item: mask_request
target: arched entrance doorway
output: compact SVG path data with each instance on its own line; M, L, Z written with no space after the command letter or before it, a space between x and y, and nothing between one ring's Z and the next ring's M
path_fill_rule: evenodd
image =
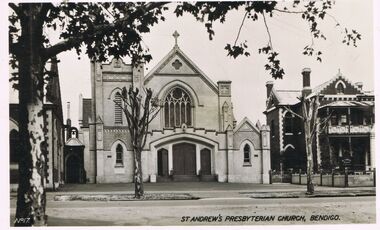
M167 176L169 175L168 170L168 151L165 149L162 149L158 150L157 162L158 170L158 176Z
M70 137L66 142L64 148L65 170L65 183L86 183L86 173L84 167L84 147L85 147L82 143L78 138L78 131L75 127L71 127L69 131Z
M173 145L173 175L196 175L196 146L195 144L185 143L181 143Z
M200 153L201 159L201 174L204 175L211 175L211 151L207 148L203 148Z
M81 183L82 181L82 169L80 160L77 156L73 155L69 155L66 161L66 183Z

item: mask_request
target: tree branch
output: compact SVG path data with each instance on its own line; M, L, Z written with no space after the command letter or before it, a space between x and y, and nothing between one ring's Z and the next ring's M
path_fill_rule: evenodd
M22 10L20 6L18 6L14 3L9 3L9 7L15 12L20 19L25 17L25 15Z
M262 13L264 22L268 36L269 40L269 44L272 50L274 49L272 43L271 35L269 29L269 27L268 27L265 15L265 13Z
M148 122L150 124L152 120L156 117L161 109L161 107L158 107L158 108L155 112L151 117Z
M235 47L238 40L243 26L246 18L248 14L248 11L246 11L243 18L240 26L238 32L237 36L234 43L234 45Z
M283 10L277 8L273 8L273 11L277 11L282 13L297 14L301 14L305 12L301 11L297 11Z
M101 34L109 31L113 31L115 27L132 18L137 17L143 17L143 15L139 15L140 12L135 11L135 12L128 15L112 23L108 24L103 24L94 26L93 31L89 33L86 31L78 35L71 37L52 46L48 48L46 48L44 54L47 59L60 53L71 49L80 44L87 39L92 37L96 34ZM145 13L155 9L161 7L169 2L151 2L146 4L144 9Z
M304 117L296 113L287 106L283 107L289 112L295 116L303 120L306 119Z

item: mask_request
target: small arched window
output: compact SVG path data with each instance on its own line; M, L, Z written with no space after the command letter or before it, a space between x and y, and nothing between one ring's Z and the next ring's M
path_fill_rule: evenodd
M118 165L122 165L123 163L123 148L119 143L116 148L116 164Z
M344 85L342 83L338 83L337 88L336 86L337 94L344 94Z
M171 90L165 99L164 103L165 123L165 127L180 127L183 123L190 127L192 124L192 113L191 111L192 105L190 97L185 91L178 87Z
M123 123L122 114L122 110L121 105L122 107L122 101L121 94L118 92L117 92L114 97L114 120L115 124L121 124Z
M247 144L246 143L243 150L244 152L244 163L250 163L251 161L251 153L250 146Z

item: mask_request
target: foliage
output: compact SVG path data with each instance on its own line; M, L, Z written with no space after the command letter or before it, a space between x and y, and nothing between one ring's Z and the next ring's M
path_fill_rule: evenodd
M111 56L117 57L130 56L133 63L144 62L152 59L148 49L142 43L142 33L149 33L151 28L158 23L165 20L164 12L169 10L168 2L126 2L82 3L78 4L63 2L55 4L48 3L44 4L40 16L44 29L42 51L46 59L66 50L75 49L78 54L85 52L91 60L105 61ZM315 48L314 39L327 39L319 27L320 24L327 16L332 19L340 29L343 35L342 44L357 46L357 41L361 39L360 33L353 29L341 28L340 24L328 11L333 7L334 1L328 0L322 1L309 1L305 2L295 1L290 7L286 4L276 1L222 2L184 2L173 4L174 12L178 17L186 13L191 15L198 21L204 25L211 41L216 34L212 26L216 23L224 23L228 18L228 13L232 11L243 10L244 14L242 25L248 21L257 22L260 15L274 17L279 13L288 14L298 14L309 26L312 42L304 47L303 54L309 56L315 56L318 61L322 62L322 52ZM10 52L12 56L11 61L12 66L16 66L17 54L22 55L22 48L19 43L20 33L19 22L26 19L24 12L28 4L17 4L9 3L13 11L9 17L10 24L9 28ZM270 32L268 27L269 40L267 45L257 51L267 56L267 62L264 67L274 78L282 78L285 72L280 63L279 52L274 49L270 36ZM239 43L240 29L234 43L227 43L225 47L228 56L236 58L242 55L250 56L249 46L246 41ZM52 45L48 34L48 29L59 31L61 42Z
M165 20L164 12L169 10L169 2L133 2L71 3L65 1L58 3L9 3L10 11L9 18L9 48L10 66L19 71L11 77L10 81L18 81L16 86L19 90L20 120L20 139L26 146L22 151L22 164L19 168L23 184L20 181L16 215L19 218L27 218L34 215L35 222L29 224L46 225L44 186L45 173L34 170L46 164L42 144L46 139L46 130L43 130L44 122L42 109L45 78L48 73L45 68L47 61L53 59L60 53L73 49L79 54L86 53L92 61L105 61L111 57L130 57L134 65L152 60L149 50L143 45L142 34L150 32L151 28L161 21ZM219 2L182 2L173 4L175 14L179 17L186 13L191 15L198 21L204 25L211 41L215 35L213 28L214 23L224 23L228 18L228 12L242 10L243 14L243 19L234 43L228 43L225 47L228 55L234 58L250 55L248 42L239 42L242 27L247 20L257 22L262 17L268 36L268 44L259 49L259 53L266 55L268 62L264 67L269 71L273 78L282 78L285 73L280 63L279 52L274 49L269 28L265 17L273 18L277 13L300 14L302 19L308 22L312 39L327 39L317 25L328 15L340 25L328 12L334 2L330 0L301 2L295 0L290 9L283 7L277 1ZM355 46L362 36L355 30L344 28L341 31L344 36L342 43ZM321 61L321 52L314 52L314 40L311 44L305 47L306 55L317 55L317 60ZM51 36L52 31L58 33L60 40L53 45ZM34 177L31 181L29 172L33 172ZM33 182L36 187L28 186ZM32 210L41 210L36 213Z

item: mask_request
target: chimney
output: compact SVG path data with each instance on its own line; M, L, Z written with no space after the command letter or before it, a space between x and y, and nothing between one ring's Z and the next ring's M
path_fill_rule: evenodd
M79 115L78 113L79 117L78 116L79 120L78 118L79 126L80 127L81 127L83 123L83 96L80 92L79 97Z
M266 83L267 93L267 97L268 99L273 88L274 83L272 82L274 81L268 81Z
M67 102L67 122L66 122L68 127L71 127L70 110L70 102Z
M363 90L363 82L357 82L356 81L355 86L361 90Z
M303 83L302 96L306 96L310 94L311 92L310 81L310 77L311 69L309 68L303 68L302 73L303 79Z

